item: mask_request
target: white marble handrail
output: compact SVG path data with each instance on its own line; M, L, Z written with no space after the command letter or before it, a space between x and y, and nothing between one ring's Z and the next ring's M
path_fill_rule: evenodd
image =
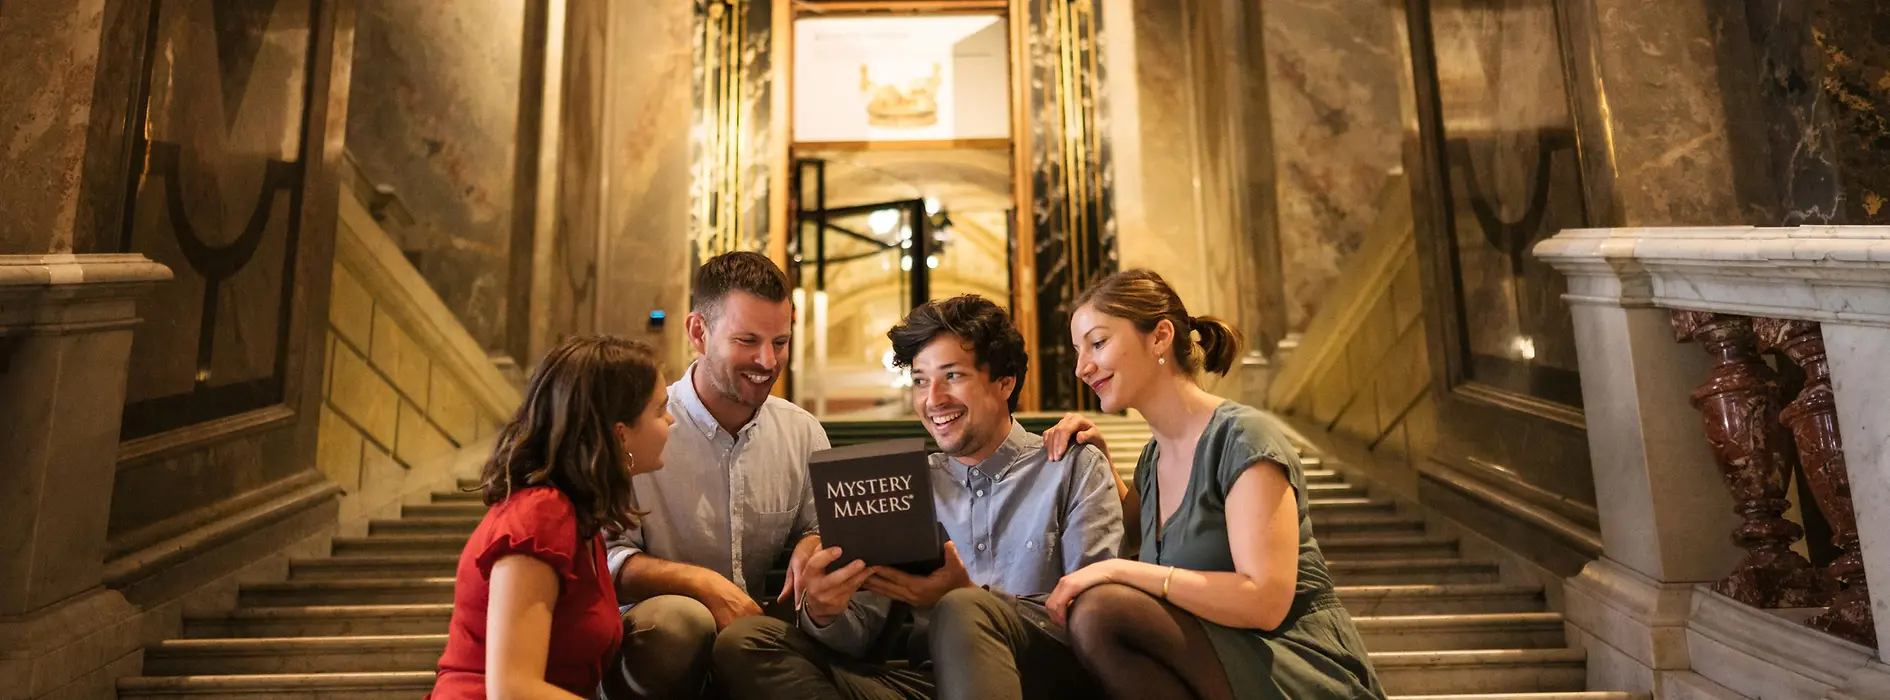
M1565 275L1580 365L1596 485L1601 507L1605 557L1663 585L1714 580L1728 569L1733 552L1724 546L1731 503L1724 499L1717 467L1699 437L1700 416L1687 400L1709 373L1703 352L1676 344L1668 309L1819 322L1829 363L1832 394L1867 577L1890 583L1890 405L1890 240L1890 226L1810 226L1794 228L1727 227L1570 229L1536 245L1533 253ZM1870 592L1876 611L1890 610L1890 585L1880 584ZM1890 613L1875 619L1878 640L1890 640Z
M1791 228L1724 227L1669 228L1570 229L1536 245L1533 252L1568 277L1570 303L1592 302L1720 312L1747 315L1890 327L1890 226L1822 226Z

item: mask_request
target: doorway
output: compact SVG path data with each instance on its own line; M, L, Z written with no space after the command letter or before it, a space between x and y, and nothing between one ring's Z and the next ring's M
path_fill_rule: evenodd
M797 3L793 26L788 260L798 309L789 393L797 403L823 418L899 418L911 416L908 376L893 365L887 331L919 303L964 294L978 294L1012 307L1014 184L1011 35L1003 3L986 3L985 9L892 13L884 8L904 3L852 3L846 12L810 12L823 3Z

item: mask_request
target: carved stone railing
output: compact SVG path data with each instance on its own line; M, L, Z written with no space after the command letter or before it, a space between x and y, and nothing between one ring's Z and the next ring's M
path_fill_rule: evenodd
M1822 608L1806 624L1844 639L1874 648L1887 620L1872 620L1868 572L1890 577L1890 387L1890 227L1727 228L1570 230L1536 246L1535 254L1564 273L1576 331L1608 567L1621 565L1663 589L1694 582L1755 608ZM1798 511L1819 513L1829 525L1836 557L1820 570L1792 549L1806 531L1790 518L1789 486L1800 471L1804 478ZM1789 397L1776 368L1804 374L1803 388Z

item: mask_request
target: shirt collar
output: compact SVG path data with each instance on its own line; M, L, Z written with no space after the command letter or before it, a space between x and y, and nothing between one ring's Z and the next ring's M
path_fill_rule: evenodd
M720 423L707 408L693 384L693 375L699 363L692 362L679 382L672 386L671 391L672 401L681 405L683 413L696 428L712 441L724 432ZM758 424L761 412L758 408L753 418L736 433L746 432Z
M1041 450L1043 443L1042 438L1030 433L1013 417L1010 429L1005 440L996 451L975 467L992 480L1002 480L1018 461ZM972 467L961 463L956 458L944 456L945 467L954 479L960 482L967 480Z

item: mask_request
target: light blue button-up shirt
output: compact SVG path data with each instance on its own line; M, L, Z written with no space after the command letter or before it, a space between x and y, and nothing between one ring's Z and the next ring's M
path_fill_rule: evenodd
M1049 461L1042 437L1030 433L1013 419L1007 440L992 456L975 466L966 466L943 454L930 454L931 476L937 515L956 548L973 583L1019 596L1048 594L1063 576L1093 562L1117 557L1124 533L1123 515L1110 461L1096 447L1085 445L1068 452L1061 461ZM891 600L863 590L852 599L848 611L825 628L816 628L803 612L800 627L830 647L857 656L866 653L883 626Z
M664 468L632 478L635 508L647 512L638 529L611 543L608 561L613 580L630 557L640 553L713 570L759 598L768 571L784 548L818 530L814 498L808 471L809 456L830 446L822 425L813 415L785 400L771 396L748 423L732 434L721 428L693 387L694 364L679 381L669 386L669 410L676 419L663 452Z

